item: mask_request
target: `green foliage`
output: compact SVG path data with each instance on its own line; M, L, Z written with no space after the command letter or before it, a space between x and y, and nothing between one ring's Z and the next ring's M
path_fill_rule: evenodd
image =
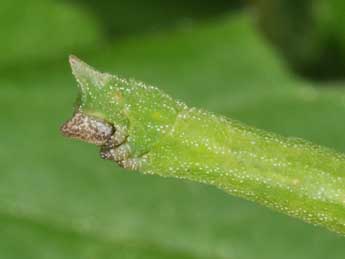
M0 28L3 36L0 42L1 57L0 62L0 69L4 66L15 66L21 63L31 64L31 63L57 57L61 55L68 55L70 51L74 51L88 48L102 39L102 32L95 18L91 14L81 10L68 2L49 0L33 0L29 1L21 0L4 0L1 1L0 16Z
M76 93L75 84L64 57L34 66L19 66L0 78L1 140L0 150L1 160L0 187L0 258L7 258L155 258L234 258L239 259L266 258L301 258L305 259L342 258L345 252L344 239L334 234L270 211L254 204L233 198L214 188L193 183L129 173L95 157L97 151L94 147L62 138L57 129L68 115ZM285 69L275 55L263 41L246 15L235 17L230 17L205 25L157 35L144 36L123 40L105 47L91 48L89 55L80 55L102 70L111 71L125 77L135 75L137 79L163 87L166 92L186 101L190 105L201 107L238 119L254 126L287 135L300 137L345 152L345 124L342 119L345 109L343 99L344 93L342 89L317 90L308 83L295 80Z
M344 11L345 7L344 1L340 0L331 0L327 1L319 0L306 0L302 1L298 0L258 0L254 2L261 27L271 41L279 49L295 71L313 78L322 79L331 79L335 77L345 78L345 30L343 25L345 21Z
M133 33L139 33L145 31L156 31L168 26L172 27L177 24L182 23L188 24L203 18L209 18L217 14L223 14L231 8L241 6L241 0L234 0L230 1L224 0L214 0L211 5L208 0L190 0L186 1L182 0L169 1L151 0L132 0L120 1L104 0L100 1L96 0L72 0L82 5L97 16L102 23L109 35L117 37L120 35L127 35Z

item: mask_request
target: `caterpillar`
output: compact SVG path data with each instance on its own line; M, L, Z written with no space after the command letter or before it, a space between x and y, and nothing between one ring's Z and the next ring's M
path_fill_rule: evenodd
M123 168L144 173L191 180L215 186L229 193L255 202L313 224L320 225L339 233L345 234L345 156L330 149L318 146L296 138L287 138L248 126L240 122L196 108L192 108L181 102L176 100L157 88L132 79L128 80L106 73L101 73L74 56L70 56L70 63L80 91L79 101L72 118L60 127L63 135L100 146L100 158L114 161Z

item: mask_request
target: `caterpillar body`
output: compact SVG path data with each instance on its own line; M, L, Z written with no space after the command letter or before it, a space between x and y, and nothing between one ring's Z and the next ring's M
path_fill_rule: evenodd
M340 233L345 233L345 156L329 149L294 138L287 138L250 127L239 122L195 108L191 108L181 102L175 100L155 87L149 86L134 80L125 80L109 74L99 72L72 55L70 62L80 90L80 102L73 117L60 128L65 136L79 139L100 146L100 154L102 158L114 161L124 168L149 174L186 179L213 185L231 194L250 200L311 223L319 225Z

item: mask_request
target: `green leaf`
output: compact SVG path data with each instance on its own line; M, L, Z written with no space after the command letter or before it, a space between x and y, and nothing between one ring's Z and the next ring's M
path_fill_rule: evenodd
M102 42L103 34L95 17L90 14L67 1L41 0L26 1L22 0L16 1L4 0L1 2L0 15L0 28L3 36L0 42L1 57L0 64L0 68L9 67L15 67L19 64L33 64L36 62L46 61L63 55L67 55L72 51L87 49L96 44Z
M233 8L237 8L244 3L237 0L230 1L218 0L213 1L211 6L208 0L192 0L186 1L180 0L176 0L172 2L153 0L140 1L136 0L101 0L103 1L91 0L86 1L80 0L75 1L86 7L96 15L111 36L116 36L141 33L144 31L154 31L161 30L167 26L172 27L177 24L183 24L189 26L189 24L201 19L210 18L216 15L222 14Z
M345 33L344 26L345 18L344 14L345 2L341 0L331 0L327 1L317 0L306 0L302 1L296 0L258 0L253 2L255 6L255 10L259 24L269 40L279 49L284 57L290 64L293 69L301 75L316 79L326 79L331 80L337 78L344 79L345 63Z
M65 61L58 64L29 68L16 78L1 78L0 98L1 120L0 135L5 137L1 139L0 208L1 227L0 258L141 258L226 258L246 259L257 258L342 258L345 252L344 239L337 235L273 212L252 203L233 198L214 188L193 183L144 176L126 172L96 157L97 151L94 147L62 138L57 129L69 113L76 91ZM201 107L238 119L254 126L287 135L301 137L344 152L345 140L343 136L345 122L341 119L345 110L342 90L319 90L312 87L309 83L295 80L288 72L255 30L252 21L244 15L224 19L211 24L165 34L124 41L100 50L92 56L82 56L101 69L113 72L125 77L134 75L139 79L164 88L166 92L183 99L191 105Z

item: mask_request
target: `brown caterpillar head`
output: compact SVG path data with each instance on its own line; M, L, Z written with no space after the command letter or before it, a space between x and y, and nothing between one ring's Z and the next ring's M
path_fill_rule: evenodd
M111 137L114 132L114 127L110 124L102 120L82 113L78 111L74 115L71 119L64 123L60 129L61 132L64 136L72 138L77 139L93 144L100 146L105 144Z

